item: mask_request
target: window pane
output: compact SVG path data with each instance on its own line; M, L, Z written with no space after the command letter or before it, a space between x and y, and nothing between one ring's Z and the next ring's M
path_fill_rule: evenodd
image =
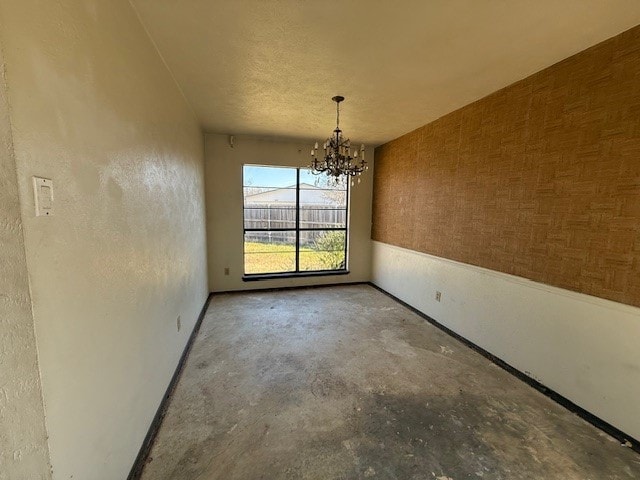
M308 185L323 189L338 190L346 191L347 187L347 179L344 177L340 177L336 180L334 177L330 177L325 174L314 174L310 169L304 168L300 168L300 181L301 189Z
M297 173L295 168L277 167L269 167L247 165L243 167L244 224L244 228L263 228L270 229L295 228L296 222L296 189Z
M339 190L323 189L306 185L300 187L300 207L327 208L346 208L346 202L347 196L346 191Z
M244 228L295 228L296 218L296 188L260 189L255 189L244 187Z
M300 233L300 271L307 271L334 270L346 269L346 264L345 250L346 236L345 231L305 231Z
M291 188L264 188L244 187L244 207L291 207L295 208L296 202L296 190L295 186Z
M337 184L335 179L322 174L318 175L313 174L310 169L300 169L300 228L346 228L347 184L344 177L339 177Z
M295 244L296 236L295 231L287 231L285 232L246 232L244 239L244 268L245 274L275 273L290 272L295 271Z
M259 190L264 189L268 190L289 187L295 189L297 179L296 168L280 167L270 167L250 165L243 165L243 187Z
M295 229L296 225L296 211L295 206L278 206L274 207L268 206L247 206L244 211L244 225L245 229L252 229L256 228L265 229Z
M346 228L346 209L327 209L302 206L300 210L300 228Z

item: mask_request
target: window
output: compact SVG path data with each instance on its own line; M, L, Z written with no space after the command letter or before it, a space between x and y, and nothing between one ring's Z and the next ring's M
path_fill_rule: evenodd
M313 175L308 168L274 167L244 165L243 170L244 217L244 268L245 278L273 275L300 274L315 272L346 272L347 254L348 182L341 178L337 185L330 177Z

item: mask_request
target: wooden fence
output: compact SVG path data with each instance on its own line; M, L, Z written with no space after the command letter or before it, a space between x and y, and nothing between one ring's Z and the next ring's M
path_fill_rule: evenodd
M296 229L296 206L286 206L266 204L260 204L260 206L247 205L244 210L244 223L245 229ZM311 207L300 206L299 228L317 228L321 229L346 228L346 208L324 208L315 206ZM273 232L258 231L250 233L250 241L274 243L289 243L295 241L295 231L287 232ZM324 233L323 231L315 232L301 232L301 245L311 245Z

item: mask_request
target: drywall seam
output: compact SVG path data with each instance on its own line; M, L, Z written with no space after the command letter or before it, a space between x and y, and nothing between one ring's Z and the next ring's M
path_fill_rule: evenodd
M152 45L178 89L190 110L194 118L197 120L202 133L202 126L194 109L172 71L158 47L156 42L150 33L147 27L143 21L138 11L131 0L127 0L141 26ZM204 150L204 137L203 139L203 152Z

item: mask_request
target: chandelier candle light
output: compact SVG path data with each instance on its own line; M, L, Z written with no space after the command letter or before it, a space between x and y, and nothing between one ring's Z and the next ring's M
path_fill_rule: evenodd
M313 159L311 166L312 172L315 174L325 173L326 175L334 178L337 184L340 180L340 176L351 177L360 176L368 167L365 161L365 146L361 145L359 151L356 147L352 152L349 138L344 138L342 131L339 127L339 105L345 98L342 96L335 96L331 99L336 103L337 114L336 127L331 137L328 138L323 145L324 155L323 159L319 160L317 154L319 147L317 141L311 151L311 155ZM360 177L357 182L360 183Z

